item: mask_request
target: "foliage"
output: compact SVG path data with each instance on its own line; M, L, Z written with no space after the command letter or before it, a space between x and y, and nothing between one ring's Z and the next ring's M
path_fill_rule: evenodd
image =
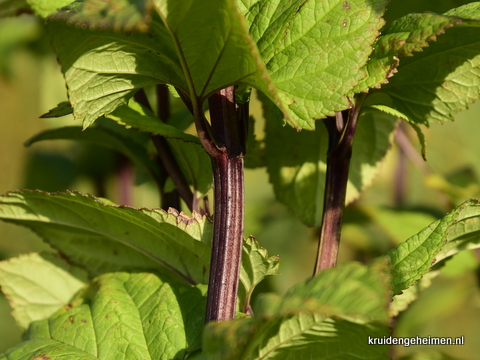
M407 14L385 25L386 0L317 1L257 0L188 0L58 1L32 0L15 4L7 0L0 3L0 17L28 10L46 19L44 23L65 77L69 100L43 116L49 118L70 114L84 126L51 129L31 137L27 144L56 139L78 140L120 152L157 185L162 196L178 184L174 176L182 176L197 203L212 187L210 158L201 147L205 140L185 131L192 120L178 112L163 122L159 120L162 103L147 92L154 86L168 84L171 94L181 99L197 121L203 119L209 96L234 84L238 103L248 102L252 88L259 92L265 120L265 138L258 140L254 131L249 131L247 143L255 150L251 166L265 166L277 197L308 226L321 226L330 135L316 120L348 110L360 96L364 97L349 173L346 200L350 204L372 182L392 143L398 118L404 119L417 131L425 156L426 143L420 126L447 121L480 97L480 2L473 2L442 13ZM204 211L189 216L174 209L139 209L103 198L71 191L55 193L26 190L10 192L0 197L0 219L32 229L57 252L33 253L0 262L0 285L11 303L17 323L26 330L23 342L1 354L0 359L42 358L209 359L277 359L322 358L349 359L353 353L367 359L387 359L388 345L368 346L368 338L390 336L390 319L405 309L430 283L445 260L466 249L479 249L480 214L477 200L470 200L452 209L450 213L366 265L349 261L292 286L283 297L269 292L254 297L255 289L264 279L279 272L279 256L271 256L252 236L243 241L236 319L204 325L213 231L207 206L186 205ZM164 138L178 169L174 175L151 156ZM139 100L143 90L149 103L158 103L157 112Z

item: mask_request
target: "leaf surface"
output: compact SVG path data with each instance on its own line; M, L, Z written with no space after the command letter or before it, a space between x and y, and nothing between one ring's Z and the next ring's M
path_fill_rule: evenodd
M303 132L297 133L291 128L278 126L278 119L282 117L280 112L272 107L271 103L265 102L266 130L266 158L269 175L277 198L286 205L309 226L319 226L322 218L326 168L326 157L328 146L328 133L323 127L319 127L315 132ZM381 162L390 147L393 132L395 128L396 119L389 115L378 112L366 112L360 117L355 137L347 187L346 203L356 199L364 188L372 182L379 168Z
M266 276L274 275L278 275L278 271L280 263L280 256L268 256L268 251L264 248L252 237L248 237L243 243L242 254L242 264L240 272L240 280L245 294L241 298L243 301L243 309L246 313L246 307L250 306L250 299L254 289Z
M53 13L59 8L67 5L73 1L70 0L25 0L31 7L37 15L39 15L44 18Z
M31 322L48 318L62 306L66 306L76 293L87 284L86 273L81 269L70 265L55 254L47 253L40 254L32 253L0 262L0 283L2 291L8 298L14 311L13 315L19 326L26 329Z
M274 96L267 75L240 16L237 11L233 0L206 0L178 1L168 0L146 1L125 1L120 4L129 13L133 7L137 15L126 16L122 9L117 10L115 1L85 0L50 17L48 27L53 40L53 46L60 59L67 84L75 118L83 121L84 127L88 127L97 117L109 114L119 106L125 104L135 91L148 85L166 83L174 86L190 98L193 103L201 104L211 93L232 84L248 84ZM132 31L129 21L141 17L150 17L148 29L140 26L144 33ZM99 4L102 9L97 11L98 16L91 16L89 8L91 3ZM81 26L91 29L82 31ZM105 27L111 30L99 31Z
M46 358L91 359L183 359L200 348L204 318L206 286L191 286L169 282L165 282L163 278L151 273L120 273L104 274L93 281L89 289L76 298L70 305L63 308L48 319L33 323L26 335L25 341L5 353L3 359L13 360L29 358L42 359Z
M398 74L391 78L381 91L390 96L395 109L405 115L409 121L427 126L432 122L441 122L453 120L454 114L467 108L468 104L480 98L480 3L476 2L451 11L447 15L464 14L468 13L471 20L455 18L457 25L449 29L427 48L411 57L402 59L398 68Z
M434 222L430 225L393 249L386 255L390 260L393 268L392 277L393 293L398 295L403 290L408 288L414 284L425 274L429 271L434 264L464 249L472 249L480 247L480 206L477 200L470 200L456 208L443 218Z
M296 128L315 129L315 119L325 118L349 107L347 95L366 74L362 69L372 49L372 45L384 23L381 17L385 10L386 0L354 0L348 1L330 0L324 1L308 0L297 2L285 0L260 0L258 1L238 1L240 10L245 15L251 36L256 43L273 83L278 90L281 101L287 109L286 119Z
M366 359L387 359L388 346L368 346L368 336L383 336L388 334L387 323L388 316L387 311L390 295L388 270L385 262L378 262L369 267L356 263L343 264L336 268L326 270L315 277L290 289L283 298L272 301L267 300L258 314L252 318L244 318L226 322L208 324L204 336L204 353L208 359L289 359L322 358L351 359L351 354L361 354Z
M210 246L203 242L197 240L167 219L173 216L160 209L149 210L105 205L95 197L74 192L51 194L39 191L22 191L9 193L0 198L0 216L2 220L27 226L75 263L85 267L92 275L121 270L144 269L169 269L190 283L206 283L208 279L210 252ZM211 226L207 222L204 226Z
M122 125L133 128L156 135L160 135L168 138L172 138L194 143L201 144L198 138L192 135L184 133L173 126L166 124L157 117L149 110L140 104L133 100L130 100L128 105L121 106L107 116L109 118Z
M99 127L89 128L82 131L81 127L74 126L69 127L65 127L45 130L35 135L26 141L25 145L29 146L37 142L47 140L59 140L57 139L83 141L91 143L117 151L123 154L127 157L134 163L141 167L155 179L160 178L159 168L155 162L150 157L145 147L126 137L107 129Z
M410 57L424 48L429 46L428 42L435 41L437 36L442 34L446 31L444 30L461 21L457 18L429 13L421 14L410 14L394 21L393 23L382 30L382 34L377 40L374 45L374 49L365 68L368 75L354 90L355 93L367 91L369 88L378 87L382 84L388 83L387 79L393 76L397 71L398 64L402 62L401 57Z

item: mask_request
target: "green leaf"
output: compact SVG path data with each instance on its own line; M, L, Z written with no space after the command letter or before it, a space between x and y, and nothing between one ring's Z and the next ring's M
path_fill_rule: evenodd
M392 250L386 255L390 260L393 267L393 277L392 282L394 294L398 294L413 285L425 274L430 270L433 264L445 259L462 250L480 248L480 205L477 200L470 200L451 211L448 215L441 219L436 221Z
M393 300L389 309L389 313L391 317L396 317L401 312L407 309L410 304L416 300L425 289L431 286L433 279L439 275L440 271L430 271L423 276L418 282L407 289L403 290L401 294L396 295Z
M73 110L71 105L69 101L65 101L58 104L57 105L57 106L41 116L39 117L42 118L51 118L62 117L73 113Z
M200 348L204 318L206 286L190 286L166 281L157 275L149 273L121 273L104 274L93 281L90 288L69 305L60 310L48 319L33 323L26 335L25 341L4 353L4 360L57 358L79 359L183 359Z
M409 125L413 128L416 133L421 146L421 153L424 160L426 161L427 147L425 136L420 126L416 123L410 120L408 116L391 107L393 106L392 101L386 94L378 92L368 97L366 103L370 103L371 102L380 104L376 105L371 105L370 107L381 111L396 117L407 121Z
M387 322L388 318L387 310L390 298L388 267L385 262L377 262L369 267L356 263L348 263L326 270L315 277L290 289L282 299L267 303L256 317L236 319L232 321L208 324L205 330L203 351L208 359L306 359L310 358L321 359L327 358L344 359L351 359L351 354L361 354L366 359L387 359L388 346L368 346L368 336L384 336L388 334Z
M457 18L428 13L422 14L410 14L394 21L393 23L382 30L382 34L377 40L374 45L374 49L365 68L368 75L354 90L355 93L367 91L369 88L378 87L382 84L388 83L387 79L393 76L397 71L397 67L401 62L400 57L408 57L428 46L428 42L436 41L436 36L443 34L447 28L449 28L461 21Z
M32 253L0 262L0 283L2 291L9 299L11 305L14 310L13 314L19 326L25 329L31 322L48 318L61 307L67 305L75 294L87 284L86 274L83 270L70 265L57 255L49 253Z
M339 265L335 268L327 269L311 279L293 286L286 294L279 306L280 310L301 309L314 311L319 305L330 308L329 314L337 314L354 319L368 318L387 323L389 318L387 310L391 295L389 282L390 278L388 265L383 261L372 263L369 267L353 262Z
M96 29L111 29L117 31L130 31L134 30L141 31L147 31L151 20L151 13L153 5L153 1L147 0L117 0L113 1L91 0L77 0L61 9L59 9L61 13L54 16L59 19L63 18L72 24L78 24L85 28Z
M328 145L328 133L323 127L314 132L303 132L297 133L291 128L278 126L278 121L282 114L265 100L264 105L264 111L266 119L266 158L270 181L273 185L277 198L286 205L309 226L318 226L321 222L322 217L326 167L326 157ZM396 119L391 116L375 111L367 111L360 117L356 132L350 168L346 199L347 203L356 199L362 190L372 182L379 168L380 164L390 147Z
M476 2L446 14L451 15L469 13L469 17L477 20L469 20L453 17L457 25L448 30L427 48L411 57L402 59L398 68L398 73L380 90L391 97L394 108L406 116L409 121L428 126L432 121L441 122L452 120L454 114L467 108L468 104L480 98L480 20L480 3ZM444 17L438 15L439 19Z
M168 269L190 283L207 283L208 277L210 254L210 247L203 242L197 240L167 219L170 215L160 209L135 209L128 207L117 207L106 205L91 195L85 195L75 192L52 194L39 191L22 191L9 193L0 198L0 219L29 227L73 262L84 267L93 275L114 271L137 269ZM212 226L206 221L203 226Z
M168 143L176 161L189 184L193 185L196 198L199 198L205 194L211 189L213 180L212 175L211 159L204 149L199 143L187 142L175 139L167 139Z
M245 15L251 36L256 43L275 87L279 90L279 96L287 111L286 118L295 128L315 129L315 120L334 114L339 111L349 108L350 104L347 96L366 74L361 70L372 50L372 45L384 23L381 17L385 10L386 1L376 0L326 1L309 0L298 2L283 0L259 0L257 1L238 1L241 12Z
M243 287L244 295L239 298L242 300L241 308L245 314L250 304L250 299L254 289L266 276L274 275L278 275L278 270L280 263L280 258L278 255L269 257L268 252L265 248L261 247L259 243L251 235L243 242L242 253L242 264L240 272L240 281Z
M291 360L298 359L329 359L327 358L346 360L352 359L352 354L362 354L362 359L375 360L387 360L388 345L368 345L368 338L388 336L389 332L385 325L356 323L341 319L325 319L323 315L301 312L297 314L284 315L271 318L265 317L249 319L244 319L208 324L205 330L203 352L208 360L273 359Z
M189 142L200 144L200 142L198 138L192 135L184 133L173 126L167 124L162 121L146 108L132 99L130 100L128 105L121 106L107 116L109 118L122 125L124 125L129 128L133 128L156 135L160 135L169 138L177 139Z
M95 17L90 17L88 8L90 1L86 1L48 18L48 28L53 40L53 46L60 59L67 84L75 118L83 121L84 127L88 127L99 116L106 115L127 102L136 90L152 84L167 83L174 86L188 96L197 108L213 92L232 84L243 83L253 86L275 98L274 92L256 49L249 36L232 0L193 0L188 3L170 0L151 2L131 1L125 11L130 12L131 5L135 5L136 12L151 17L147 33L130 32L129 21L137 19L138 15L125 16L123 9L116 15L116 1L102 2L103 10ZM105 27L117 29L119 32L97 30ZM83 23L85 17L89 19L88 25ZM91 30L81 30L82 26Z
M27 0L27 2L31 7L37 15L44 17L44 18L53 13L59 8L63 6L67 5L73 1L71 0Z
M91 143L117 151L125 155L134 163L138 165L151 175L153 179L159 179L160 175L158 166L150 157L145 147L128 138L107 129L98 127L86 129L82 131L81 127L73 126L45 130L35 135L26 141L24 145L29 146L37 142L47 140L54 140L58 139L83 141Z

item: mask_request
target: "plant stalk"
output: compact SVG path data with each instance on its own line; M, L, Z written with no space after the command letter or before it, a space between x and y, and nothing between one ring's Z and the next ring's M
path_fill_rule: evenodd
M319 244L316 262L315 264L314 275L326 269L336 265L341 235L341 231L345 206L346 192L353 141L360 111L365 95L361 94L357 99L356 103L348 110L337 113L335 117L329 117L324 120L329 136L329 147L327 157L326 184L324 194L324 202L322 223L320 231Z
M202 143L211 157L214 177L214 217L212 249L209 284L207 300L206 322L233 319L235 315L243 239L244 215L244 164L246 121L243 111L237 111L233 87L229 87L211 96L209 100L211 120L211 128L202 116L201 120L196 116L197 131L201 134Z

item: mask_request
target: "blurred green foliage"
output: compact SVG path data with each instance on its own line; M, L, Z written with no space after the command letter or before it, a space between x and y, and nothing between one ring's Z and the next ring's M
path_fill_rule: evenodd
M0 193L21 188L61 191L73 189L106 197L117 203L121 200L115 178L118 156L114 153L67 141L49 141L26 148L22 144L34 134L47 128L76 125L70 116L54 119L38 119L41 115L67 99L65 87L59 67L44 35L42 21L24 13L21 17L0 19L0 116L2 128L0 135ZM340 262L355 260L367 262L420 230L469 197L480 197L480 122L480 103L476 103L469 110L458 115L455 122L437 125L425 130L428 144L428 163L419 163L417 158L405 157L404 149L395 144L385 159L379 176L360 198L347 208L340 252ZM466 346L428 346L394 347L391 354L394 359L422 350L440 350L456 358L475 359L480 351L480 343L476 341L480 324L479 253L465 252L457 255L441 269L441 274L413 305L396 319L395 336L465 336ZM281 258L280 276L270 278L269 283L261 285L257 291L274 290L282 293L295 283L309 277L312 273L316 249L317 229L306 227L281 204L276 201L265 169L248 169L246 173L245 236L253 235L271 254L279 254ZM20 254L48 248L39 238L25 229L0 222L0 260ZM386 15L387 20L412 12L431 10L440 13L470 1L393 0ZM21 337L20 329L15 325L6 299L0 296L0 352L18 342ZM158 194L153 183L141 181L134 187L132 204L137 207L158 207ZM251 111L254 118L257 139L263 138L263 123L261 107L253 96ZM397 171L404 160L406 180L399 185ZM419 156L419 147L415 135L405 128L406 133ZM393 195L400 185L404 190L400 198ZM101 177L102 189L97 184Z

